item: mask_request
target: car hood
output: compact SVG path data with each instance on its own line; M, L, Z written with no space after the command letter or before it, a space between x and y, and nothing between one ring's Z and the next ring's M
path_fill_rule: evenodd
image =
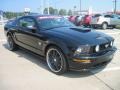
M62 39L63 40L72 42L71 41L74 43L75 41L76 43L82 45L80 44L86 45L84 44L92 45L96 45L106 43L111 41L112 39L113 41L113 38L103 33L89 29L82 28L72 27L73 28L69 27L59 27L61 28L56 28L48 30L46 30L48 33L54 35L56 37L58 37Z

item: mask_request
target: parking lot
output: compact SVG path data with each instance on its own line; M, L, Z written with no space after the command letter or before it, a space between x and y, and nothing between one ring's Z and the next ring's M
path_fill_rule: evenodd
M120 30L116 29L112 29L102 30L97 29L97 31L103 32L110 35L115 38L115 46L117 47L117 51L112 62L108 64L105 68L98 69L89 71L90 72L79 72L71 71L64 74L60 76L54 74L50 72L45 61L41 60L44 59L39 56L34 55L31 53L22 49L20 49L17 51L12 52L7 49L6 40L4 35L3 28L4 27L0 26L0 90L49 90L89 90L120 90L120 59L119 61L120 55Z

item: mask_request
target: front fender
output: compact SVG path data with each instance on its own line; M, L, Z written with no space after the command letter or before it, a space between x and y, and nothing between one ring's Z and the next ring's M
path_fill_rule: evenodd
M52 46L50 45L54 45L60 48L66 56L68 56L70 52L69 48L67 47L66 43L63 42L63 41L56 38L54 39L50 39L47 41L46 42L43 49L44 53L45 53L47 47Z

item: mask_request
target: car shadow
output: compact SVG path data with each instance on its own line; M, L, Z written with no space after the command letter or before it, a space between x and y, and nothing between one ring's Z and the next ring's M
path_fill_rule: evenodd
M49 69L46 62L45 57L43 57L34 53L33 53L30 51L20 47L17 51L13 51L14 53L18 55L19 58L24 58L29 61L39 66L39 67L43 67L41 68L45 69L51 73L52 73ZM97 68L91 71L92 70L88 71L69 71L59 76L61 76L69 78L77 78L88 77L95 74L100 72L101 71L106 67L104 66L98 69ZM3 47L7 49L8 49L7 44L3 44Z
M91 29L96 30L103 30L103 31L105 30L100 27L95 28L91 27ZM106 29L113 30L115 28L109 27Z

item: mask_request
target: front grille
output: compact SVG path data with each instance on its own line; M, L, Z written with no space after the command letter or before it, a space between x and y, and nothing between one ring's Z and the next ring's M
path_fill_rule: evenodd
M104 50L111 47L110 44L111 43L104 43L106 44L101 44L100 46L100 50Z
M98 64L96 64L92 67L95 68L107 65L111 60L103 62L102 62Z
M109 48L111 48L111 47L110 43L112 42L107 42L109 43L100 44L100 51L98 52L100 52ZM96 53L95 48L97 46L92 46L90 50L90 53Z

